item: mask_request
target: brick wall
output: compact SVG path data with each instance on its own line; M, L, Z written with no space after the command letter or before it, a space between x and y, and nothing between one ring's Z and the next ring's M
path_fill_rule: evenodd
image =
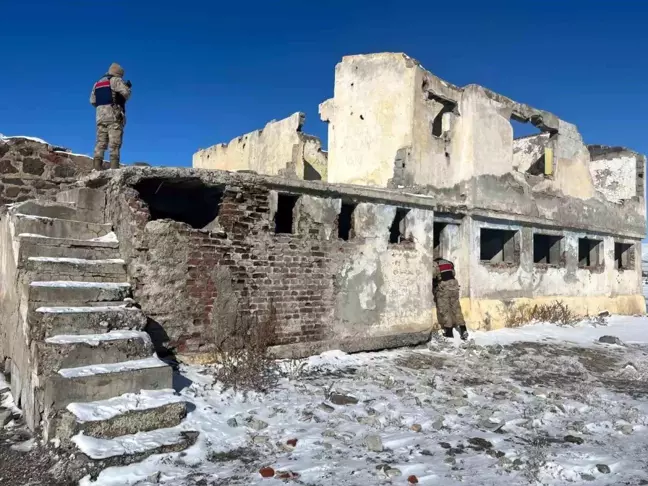
M106 187L108 216L115 226L124 258L129 262L129 274L136 300L170 346L182 354L212 352L232 334L237 318L265 319L274 307L277 326L274 344L303 355L332 347L358 350L412 344L430 329L432 312L428 257L412 245L389 245L389 228L397 207L380 203L364 203L358 209L361 227L354 229L357 236L346 241L337 237L337 221L341 205L341 198L305 194L296 187L277 188L264 177L168 169L142 169L141 171L125 170ZM201 191L199 184L222 188L217 219L201 230L171 219L152 220L144 196L137 191L145 181L154 193L158 188L194 184L185 195ZM294 234L275 234L273 216L278 206L278 192L301 195L294 208ZM180 202L184 196L167 192L165 199ZM419 214L420 220L431 224L432 219Z
M68 187L92 169L92 162L90 158L56 150L56 147L32 139L20 138L0 138L0 205L23 201L35 198L53 198L57 192Z

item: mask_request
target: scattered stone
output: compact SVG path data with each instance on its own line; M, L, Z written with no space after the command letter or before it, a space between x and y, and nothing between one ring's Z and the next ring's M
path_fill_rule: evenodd
M451 448L446 450L446 455L449 456L454 456L458 454L461 454L465 453L464 449L462 447L458 447L456 448Z
M575 444L580 445L584 443L584 440L580 437L574 436L572 435L568 435L564 437L564 441L566 442Z
M477 437L472 438L468 439L468 442L474 449L479 450L489 449L493 447L492 443L489 441L485 439Z
M265 467L259 470L260 475L264 478L270 478L275 476L275 472L273 468L269 467Z
M331 443L325 442L322 445L325 449L330 450L334 447L333 446Z
M592 475L583 473L582 472L581 477L582 479L586 481L595 481L596 479L596 477Z
M493 411L489 409L481 409L478 413L479 417L483 420L487 420L493 415Z
M601 317L608 317L610 316L610 312L606 310L599 312L598 316Z
M20 452L27 452L31 451L34 446L36 445L36 440L33 438L17 444L12 445L9 449Z
M227 420L227 425L230 427L235 428L239 426L238 421L235 419L237 418L231 418Z
M411 475L407 478L408 484L418 484L418 479L415 475Z
M436 430L438 430L442 429L444 424L444 420L441 418L439 418L432 423L432 428Z
M353 405L358 403L358 399L352 396L338 393L332 393L329 398L329 401L334 404L342 406L345 405Z
M486 449L486 454L490 455L492 457L499 459L505 456L505 452L499 450L489 449L487 451Z
M327 413L331 413L335 411L335 408L325 403L322 403L317 407L321 410Z
M292 471L287 470L289 471L278 471L275 476L275 478L285 480L296 479L300 477L301 476L297 473Z
M386 472L387 476L391 478L396 477L402 476L402 472L399 469L390 467Z
M259 431L264 429L268 427L268 423L265 422L259 419L253 417L249 417L246 421L248 426L249 427L255 430Z
M268 443L269 441L269 437L265 436L256 436L253 438L253 442L257 444L261 444Z
M410 431L411 430L415 432L420 433L422 430L422 426L419 424L414 424L410 427Z
M372 416L366 416L364 417L359 417L357 418L357 422L361 424L371 426L375 426L377 422L377 421L376 417Z
M337 437L337 433L333 430L331 429L327 429L322 432L322 436L326 437L330 437L334 438Z
M286 444L292 447L296 447L298 440L299 439L294 438L286 441Z
M446 449L450 449L452 445L446 442L440 442L439 444L442 448Z
M596 467L599 472L603 474L610 474L611 470L610 467L604 464L597 464Z
M4 427L12 418L12 412L9 410L4 409L6 410L0 410L0 427Z
M623 433L623 434L628 435L632 434L634 430L632 425L628 424L624 425L623 425L617 429Z
M456 464L456 460L453 456L449 456L444 459L444 461L446 464L450 464L452 465Z
M599 338L599 342L601 343L618 345L622 346L624 344L623 343L618 337L609 335L604 335Z
M432 456L435 454L428 449L423 449L422 451L421 449L421 454L425 456Z
M364 441L366 446L370 451L377 452L383 452L383 446L381 438L377 435L367 435Z

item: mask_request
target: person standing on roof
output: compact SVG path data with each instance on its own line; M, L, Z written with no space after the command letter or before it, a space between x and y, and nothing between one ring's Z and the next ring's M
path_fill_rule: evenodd
M461 339L465 341L468 339L468 334L460 303L460 288L455 276L454 264L450 261L442 258L435 258L433 264L433 294L436 305L437 319L439 323L443 328L445 337L453 339L453 328L458 326Z
M110 169L118 169L120 162L120 151L122 144L123 132L126 121L126 103L131 95L131 81L123 81L124 70L119 64L113 63L106 74L94 84L90 97L90 102L96 109L96 142L94 152L93 169L102 170L103 166L104 154L107 148L110 150Z

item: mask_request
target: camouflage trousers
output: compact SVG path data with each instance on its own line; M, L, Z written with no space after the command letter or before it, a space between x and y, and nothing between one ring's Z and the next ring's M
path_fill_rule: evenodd
M437 318L440 325L444 328L449 328L465 326L465 322L460 303L460 289L457 280L447 280L439 283L438 287L434 294L436 306Z
M98 123L96 127L96 142L94 152L95 169L100 169L103 163L105 150L110 149L110 167L115 169L119 167L121 145L122 147L123 131L124 127L122 123L116 122L111 122L107 123Z

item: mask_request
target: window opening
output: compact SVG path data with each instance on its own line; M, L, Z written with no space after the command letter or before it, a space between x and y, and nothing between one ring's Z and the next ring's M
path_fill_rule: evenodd
M342 239L346 241L354 237L353 224L353 214L357 204L347 203L342 202L341 211L338 218L338 238Z
M560 264L562 255L561 244L563 237L554 235L540 234L533 234L533 256L535 264L547 264L556 265Z
M602 262L602 240L591 239L587 238L579 238L579 267L594 267L599 266Z
M294 219L294 207L300 196L284 194L278 194L277 209L274 217L275 227L275 234L289 234L293 233Z
M485 228L481 228L480 237L480 257L481 261L493 263L513 263L517 260L516 255L516 245L515 238L517 231L509 230L504 230Z
M390 237L389 242L393 244L397 244L405 241L405 235L406 231L405 224L406 223L405 218L409 211L409 209L401 208L397 208L392 224L390 228Z

